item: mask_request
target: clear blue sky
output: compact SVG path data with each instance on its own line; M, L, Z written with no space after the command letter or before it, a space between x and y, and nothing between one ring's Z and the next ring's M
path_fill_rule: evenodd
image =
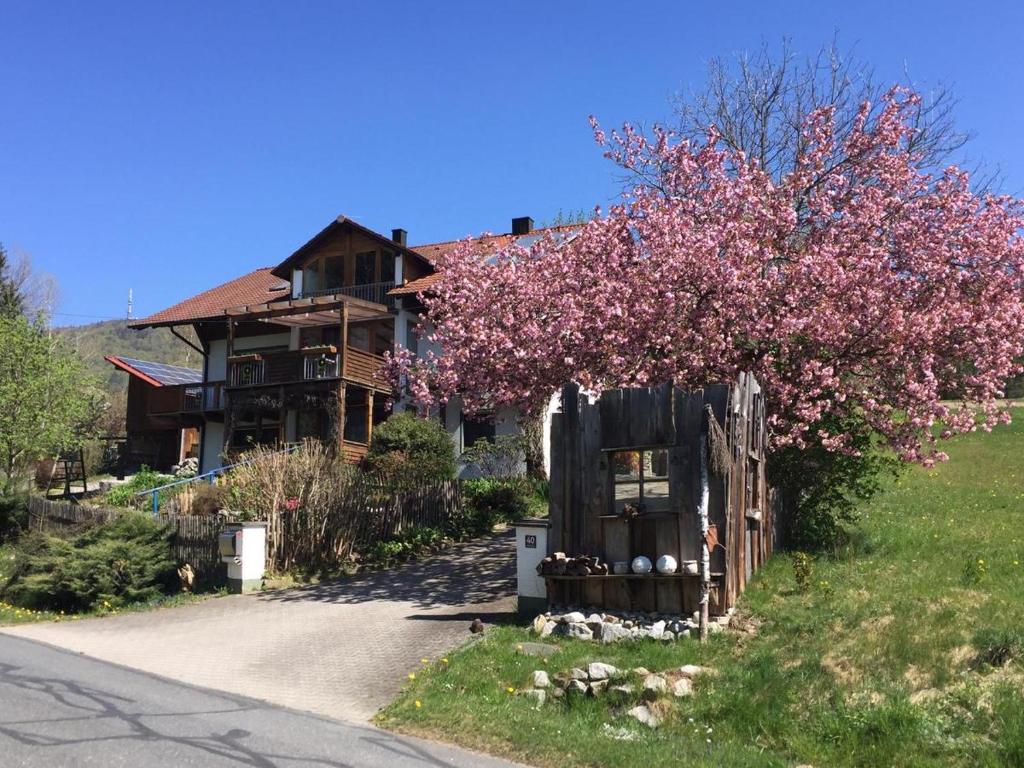
M140 317L250 269L279 262L340 212L382 232L404 226L413 244L506 229L514 215L549 221L559 212L606 204L618 192L613 173L592 142L586 118L592 112L606 125L667 119L671 93L703 83L707 60L791 37L795 50L811 52L837 33L884 77L897 77L905 68L924 86L940 81L953 85L961 101L957 123L975 133L970 155L1003 169L1005 191L1024 195L1024 78L1022 74L1024 7L1018 2L857 2L831 3L545 2L387 3L299 2L49 3L0 1L0 242L30 253L37 267L56 276L62 288L58 324L124 314L128 289L133 288Z

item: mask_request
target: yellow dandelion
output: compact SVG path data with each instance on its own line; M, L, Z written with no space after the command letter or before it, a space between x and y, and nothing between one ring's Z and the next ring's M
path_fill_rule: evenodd
M440 663L447 664L449 663L449 660L446 658L442 658Z
M430 663L428 658L423 658L420 660L422 664L426 665Z
M414 704L417 709L421 708L422 706L422 702L419 700L415 700Z
M417 678L416 677L415 673L411 672L407 674L407 676L409 680L414 680Z
M515 693L515 688L513 687L509 687L506 689L508 693L512 694Z

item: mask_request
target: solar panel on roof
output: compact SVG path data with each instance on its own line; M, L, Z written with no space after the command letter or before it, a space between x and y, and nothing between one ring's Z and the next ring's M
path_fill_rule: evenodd
M202 382L202 371L185 367L141 360L128 358L119 358L124 362L141 373L165 385L194 384Z

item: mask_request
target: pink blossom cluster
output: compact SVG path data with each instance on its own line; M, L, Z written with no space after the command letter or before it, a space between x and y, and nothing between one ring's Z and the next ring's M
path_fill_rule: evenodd
M935 448L934 425L943 424L942 437L1009 420L998 402L1006 377L1019 373L1024 341L1022 281L1024 207L1014 198L973 193L966 173L952 166L939 175L927 173L908 145L915 94L893 90L873 119L867 103L848 138L838 142L829 109L813 113L804 126L805 145L795 171L777 182L741 154L720 148L713 128L704 142L691 143L661 128L646 136L630 126L607 136L593 120L595 137L609 158L640 180L615 207L584 225L569 243L546 237L527 249L514 246L497 255L480 253L469 240L448 259L432 294L424 296L424 327L443 352L414 358L401 351L389 363L391 375L424 407L460 393L468 410L508 404L535 411L562 385L570 380L594 390L670 382L687 389L733 379L739 371L752 371L765 386L773 443L779 446L819 441L833 451L849 450L849 435L829 433L822 425L850 415L877 432L906 460L930 463L945 456ZM946 407L940 396L980 405L980 409Z

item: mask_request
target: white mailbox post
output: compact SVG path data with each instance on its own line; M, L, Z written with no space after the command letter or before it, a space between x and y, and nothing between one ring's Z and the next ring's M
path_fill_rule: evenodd
M227 563L227 580L229 592L244 593L260 590L266 566L266 532L267 524L262 522L245 522L243 523L229 523L219 537L219 550L222 562Z
M534 616L547 609L548 602L546 582L537 572L538 565L547 554L547 539L549 524L548 520L534 518L520 520L515 523L517 548L517 581L518 611L521 616Z

